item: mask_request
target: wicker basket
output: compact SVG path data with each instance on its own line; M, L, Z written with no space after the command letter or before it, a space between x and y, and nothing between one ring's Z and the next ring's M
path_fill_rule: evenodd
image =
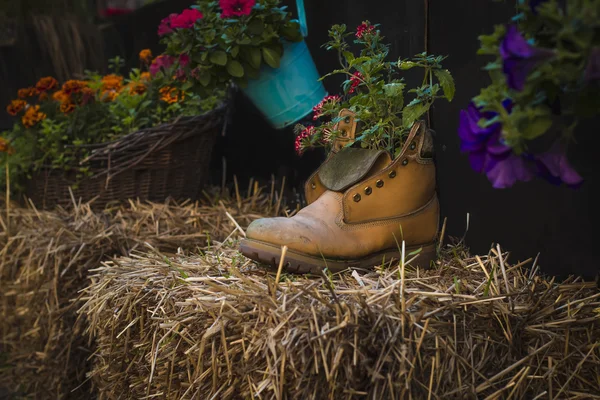
M217 135L224 129L229 108L226 103L218 108L200 116L179 119L167 124L135 132L113 142L91 146L91 156L81 162L90 166L91 176L77 181L75 172L69 172L48 168L38 170L27 183L26 194L37 207L48 209L58 206L68 207L75 201L93 201L91 206L97 209L106 207L110 203L133 199L161 202L169 198L177 200L198 199L208 171L212 151Z

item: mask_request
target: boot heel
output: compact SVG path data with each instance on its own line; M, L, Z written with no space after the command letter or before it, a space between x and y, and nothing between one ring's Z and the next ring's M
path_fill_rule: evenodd
M409 249L407 249L407 253L409 253L416 250L421 249L420 253L419 253L417 258L410 263L413 267L427 268L426 269L435 267L435 263L437 260L437 244L433 244L420 246L415 246Z

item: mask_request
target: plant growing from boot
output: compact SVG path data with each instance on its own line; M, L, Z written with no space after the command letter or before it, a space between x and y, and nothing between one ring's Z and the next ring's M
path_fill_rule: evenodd
M474 97L469 107L461 112L459 132L462 151L467 152L474 171L485 173L495 188L508 188L518 181L528 181L539 175L556 184L564 183L577 187L583 179L570 165L566 155L567 147L574 142L574 131L581 120L598 114L600 107L600 0L521 0L518 6L518 13L511 23L497 26L492 34L480 37L481 47L478 54L494 57L484 68L489 72L491 84Z
M188 77L181 87L183 90L196 92L204 95L211 94L214 89L224 89L233 82L241 87L245 87L249 79L259 78L260 68L264 65L278 69L283 52L282 41L299 42L302 38L298 22L292 19L285 7L280 7L280 0L221 0L219 1L199 1L197 5L185 10L180 14L172 14L161 22L158 32L167 48L165 54L152 65L151 71L154 75L162 70L173 68L176 76L182 79Z
M118 73L123 61L117 58L110 61L112 73L104 76L88 71L82 80L73 79L61 84L53 77L42 78L33 86L19 90L17 98L8 105L6 110L15 120L12 129L1 134L0 149L11 149L11 154L0 151L0 162L9 165L15 184L13 188L20 189L19 183L38 169L47 168L69 171L73 169L80 178L87 175L90 167L79 163L89 155L89 145L103 143L114 140L136 131L165 123L177 117L198 115L201 111L211 109L223 99L223 93L203 98L170 85L166 80L153 80L147 70L153 56L148 49L140 53L141 68L132 69L126 77ZM0 175L0 186L4 183L4 176Z
M392 62L387 60L389 49L376 25L371 25L369 21L364 21L355 32L347 32L345 25L334 25L329 32L330 41L323 46L338 53L341 68L333 71L322 78L340 74L345 77L342 87L343 96L327 96L314 110L314 119L321 123L317 126L296 126L296 149L300 154L308 147L329 147L334 139L342 133L334 128L340 119L337 114L345 108L354 112L360 127L355 142L347 145L371 149L385 149L395 156L399 152L413 124L425 115L437 99L452 100L455 90L454 82L450 72L442 67L441 63L445 57L421 53L410 59L402 59ZM422 69L424 73L422 85L408 89L401 73L414 68ZM359 51L355 53L347 40L352 36Z

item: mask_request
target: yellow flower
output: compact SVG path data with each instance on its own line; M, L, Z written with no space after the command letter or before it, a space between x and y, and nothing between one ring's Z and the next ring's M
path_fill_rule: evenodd
M12 100L10 104L8 105L6 109L7 111L11 116L15 116L25 108L27 104L24 100L18 99L16 100Z
M34 106L29 106L26 111L22 118L22 122L25 127L30 128L46 118L46 114L39 111L40 106L38 104Z
M139 57L140 61L144 62L145 64L149 64L152 60L152 53L150 49L144 49L139 53Z

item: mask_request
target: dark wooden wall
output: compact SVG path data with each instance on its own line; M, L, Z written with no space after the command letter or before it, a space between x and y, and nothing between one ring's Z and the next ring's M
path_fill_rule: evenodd
M522 260L540 253L540 264L543 271L553 275L580 274L593 278L600 270L593 249L593 222L597 212L592 207L597 201L590 188L598 183L598 174L592 170L591 135L580 135L580 145L575 156L587 182L578 190L555 187L541 181L518 185L508 190L494 190L484 177L472 172L465 155L460 154L457 130L459 112L488 80L481 68L484 62L475 55L478 45L477 35L491 31L494 23L506 22L514 12L514 1L472 0L453 1L443 0L355 0L331 1L306 0L309 34L307 41L319 70L322 74L336 67L336 56L319 47L327 40L327 30L333 24L342 22L353 28L366 19L382 25L381 30L391 44L391 58L407 57L423 51L450 56L444 63L456 78L457 96L451 104L439 103L432 112L432 125L436 132L438 187L442 205L442 217L448 217L448 235L461 237L465 232L468 212L470 216L470 227L465 239L476 253L487 253L493 241L512 251L512 258ZM214 183L220 183L224 158L227 166L227 177L230 182L235 174L244 187L250 178L268 180L273 173L280 180L284 175L290 188L300 189L305 178L318 166L324 155L316 150L298 158L293 151L293 136L290 129L279 131L271 129L254 107L240 94L235 100L236 110L233 122L226 137L221 138L215 149L212 166ZM139 50L150 46L156 53L161 50L155 29L162 18L172 12L177 12L194 2L190 0L170 0L119 18L112 24L103 28L106 56L122 55L135 66ZM338 82L330 79L325 86L332 94L338 91ZM582 131L595 129L596 125L590 122ZM289 7L295 7L293 0L283 0Z

